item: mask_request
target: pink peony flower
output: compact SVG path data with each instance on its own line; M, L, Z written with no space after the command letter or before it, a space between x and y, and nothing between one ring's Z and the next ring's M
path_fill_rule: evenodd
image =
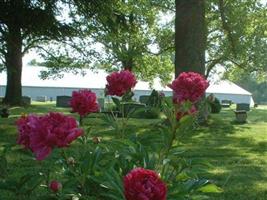
M29 122L35 118L38 118L38 116L34 115L28 115L30 116L24 115L22 115L16 122L17 128L19 133L17 141L17 143L23 145L24 147L29 149L30 147L30 138L31 128L29 124Z
M31 115L27 117L22 117L17 121L18 127L19 137L17 143L23 145L27 148L31 150L35 155L37 160L42 160L46 158L51 152L55 147L60 148L69 146L70 143L83 134L83 130L78 128L76 120L72 117L66 116L60 113L52 113L52 112L48 114L43 116L37 116Z
M197 110L195 106L193 104L191 108L189 109L191 110L185 111L187 112L179 111L176 113L176 118L178 121L183 117L187 115L193 115L197 113Z
M167 188L164 182L163 182L155 171L145 169L141 168L138 168L134 169L130 172L124 177L124 193L126 200L166 200L167 190Z
M62 184L59 182L55 180L54 180L50 182L49 187L52 191L56 193L57 192L62 189Z
M205 78L201 75L197 73L193 72L182 72L171 84L167 85L174 91L174 98L173 96L174 103L181 103L181 102L189 100L190 102L194 103L200 99L204 94L206 89L208 88L209 84Z
M118 72L114 72L107 76L106 78L107 82L106 89L106 94L109 95L123 96L125 93L135 87L135 86L137 82L134 74L131 72L127 70L125 70Z
M73 112L77 112L80 116L85 116L91 113L96 112L99 110L99 106L97 102L97 98L95 93L90 90L84 89L85 90L73 91L72 96L70 103Z

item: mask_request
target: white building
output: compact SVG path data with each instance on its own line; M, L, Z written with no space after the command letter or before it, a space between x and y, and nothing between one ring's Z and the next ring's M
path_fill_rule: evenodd
M246 103L251 105L249 106L254 106L254 102L253 99L252 94L239 86L229 81L225 80L222 80L215 83L211 84L210 85L206 91L206 96L212 94L221 101L224 100L230 100L235 103Z
M23 96L28 96L35 100L39 96L45 96L49 99L55 100L56 96L60 96L64 95L71 96L72 91L86 88L90 89L96 93L98 97L104 97L104 90L106 83L106 77L108 74L102 70L98 70L97 73L86 69L86 75L82 76L81 74L76 75L69 73L64 73L64 77L61 79L51 79L43 80L38 77L42 68L38 67L27 67L29 66L23 68L22 77L22 90ZM138 82L135 88L135 94L134 99L138 100L141 95L149 95L153 89L164 92L166 96L172 96L172 91L170 88L161 86L159 79L155 79L153 86L150 88L148 83L143 81L138 81ZM0 73L0 96L4 96L6 87L6 73Z
M56 96L60 96L64 95L71 96L72 91L81 89L85 88L90 89L96 93L98 97L104 97L104 90L106 83L106 77L108 74L102 70L98 70L97 73L90 70L86 70L86 76L79 75L74 75L70 73L64 73L64 78L55 80L51 79L43 80L39 78L40 71L44 68L36 67L31 67L27 66L23 68L22 77L22 90L23 96L30 96L34 101L39 96L46 96L48 100L51 99L55 100ZM219 81L215 83L211 83L209 87L206 92L206 95L213 94L221 101L224 100L230 100L235 103L247 103L253 106L254 102L251 93L247 91L235 84L229 81ZM138 81L138 82L135 88L135 94L134 99L139 100L140 95L148 95L151 93L152 89L156 89L157 91L161 91L167 96L172 96L172 90L167 87L162 87L159 79L155 79L153 86L150 88L148 83L143 81ZM6 73L0 73L0 97L5 95L6 81Z

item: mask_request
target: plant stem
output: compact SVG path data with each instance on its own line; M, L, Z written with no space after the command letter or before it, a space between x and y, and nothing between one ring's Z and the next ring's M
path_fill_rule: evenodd
M79 119L80 126L83 126L83 115L82 117L80 114Z

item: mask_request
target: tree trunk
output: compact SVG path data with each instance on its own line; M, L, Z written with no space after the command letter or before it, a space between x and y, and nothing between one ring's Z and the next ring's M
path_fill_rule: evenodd
M22 86L21 82L22 68L22 38L20 28L16 27L16 25L8 27L9 31L7 42L6 66L7 70L7 83L5 96L4 101L4 103L11 105L21 105L22 95Z
M175 0L176 6L175 31L175 74L176 78L181 72L190 71L197 72L204 75L205 71L205 54L207 35L206 37L205 14L205 0Z
M126 61L122 61L123 69L126 70L132 71L133 67L133 59L132 58Z

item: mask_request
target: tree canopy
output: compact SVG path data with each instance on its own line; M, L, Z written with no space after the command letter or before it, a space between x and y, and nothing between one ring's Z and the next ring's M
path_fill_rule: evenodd
M238 0L220 0L218 1L210 1L208 5L208 12L207 16L208 30L207 54L209 58L206 66L207 74L211 71L214 66L219 64L227 68L236 66L243 69L248 72L252 72L256 71L259 73L266 72L267 60L266 56L267 52L267 10L266 6L262 4L260 0L250 0L246 1Z
M78 6L78 14L84 17L86 26L95 31L91 32L91 37L95 43L101 44L102 48L100 50L97 65L106 70L111 71L121 69L125 69L134 70L137 75L144 80L153 80L154 76L158 76L164 80L169 80L170 74L173 70L171 56L170 54L164 54L163 52L159 52L158 42L157 38L159 37L161 30L161 26L158 24L160 11L163 10L159 6L158 2L147 0L112 1L100 10L96 10L95 16L88 15L89 2L80 0L80 5Z
M47 71L42 72L42 77L59 76L61 71L71 71L77 73L83 68L102 69L109 71L124 69L133 70L139 78L152 82L155 77L159 77L165 84L169 81L174 70L175 22L176 20L176 47L181 48L176 51L176 66L178 61L190 69L189 64L205 67L206 76L213 72L216 66L222 66L229 70L238 68L249 74L256 72L256 75L261 76L266 73L267 61L266 55L267 51L267 24L266 7L261 0L201 0L201 7L195 20L197 22L202 19L201 23L192 23L186 20L186 16L193 17L193 8L187 15L183 15L183 3L199 6L199 1L192 0L188 1L130 0L126 1L116 0L101 0L97 1L75 0L6 0L0 2L0 70L7 70L8 80L5 101L12 104L18 104L21 98L21 82L22 56L33 49L41 56L41 62L33 60L32 64L40 64L47 67ZM185 62L184 57L188 60L196 61L198 57L191 57L196 52L201 52L201 62ZM177 35L181 36L184 30L190 31L177 41ZM185 40L196 35L200 37L193 39ZM189 42L200 40L199 44ZM178 21L181 26L177 26Z
M7 70L7 83L6 94L3 102L13 105L21 104L21 98L22 94L21 87L22 60L22 56L34 48L41 48L41 44L46 44L52 41L62 41L67 35L71 35L76 31L65 21L59 19L60 15L60 10L59 1L55 0L46 1L46 0L6 0L0 2L0 57L2 69Z

